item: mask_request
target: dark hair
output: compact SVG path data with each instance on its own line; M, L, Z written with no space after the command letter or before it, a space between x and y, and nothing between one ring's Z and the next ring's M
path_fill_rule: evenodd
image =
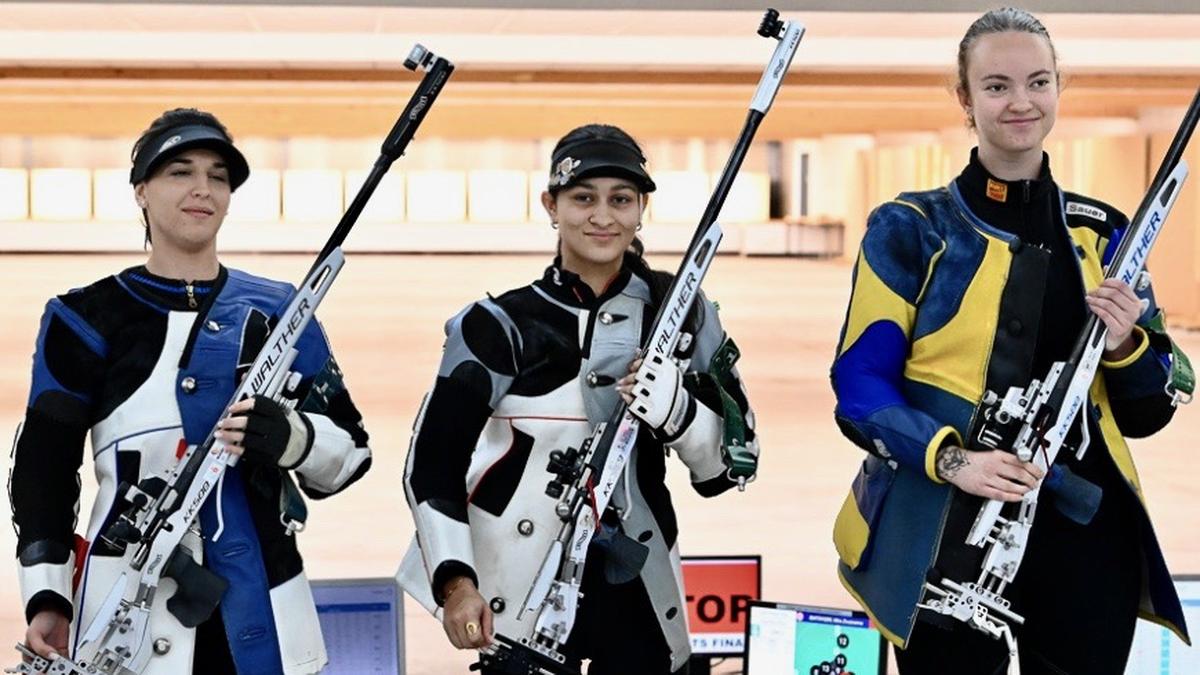
M967 73L970 50L979 38L985 35L1007 32L1020 32L1044 37L1050 49L1057 80L1057 54L1052 40L1045 26L1031 13L1023 9L1011 7L1003 7L990 10L975 20L967 30L959 44L957 58L957 87L960 92L965 93L969 92ZM974 127L974 117L968 117L969 126Z
M168 129L188 125L208 126L217 130L232 144L233 138L227 129L214 114L194 108L175 108L164 112L147 127L135 142L131 151L131 163L134 162L144 145ZM144 246L152 243L151 238L151 233L145 208L143 208Z

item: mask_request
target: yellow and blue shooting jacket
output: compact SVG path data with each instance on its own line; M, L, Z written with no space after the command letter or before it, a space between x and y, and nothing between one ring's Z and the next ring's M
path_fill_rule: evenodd
M1046 373L1030 373L1030 355L1037 336L1023 319L1040 315L1043 289L1030 279L1045 279L1046 252L986 223L971 212L954 182L942 189L901 194L871 213L854 271L851 296L831 375L837 401L835 419L846 437L868 452L837 518L834 533L840 579L890 641L903 648L912 632L927 575L938 557L954 489L935 474L935 452L948 443L972 448L981 400L988 389L1003 394ZM1107 452L1142 506L1143 589L1139 615L1167 626L1187 640L1180 603L1146 512L1141 486L1125 437L1151 434L1170 419L1170 411L1147 424L1144 415L1121 414L1123 403L1165 397L1156 407L1172 411L1165 389L1172 364L1170 342L1158 328L1162 318L1148 286L1138 293L1151 301L1134 331L1140 343L1134 353L1118 362L1104 361L1091 389L1087 412L1102 438L1092 440L1093 451ZM1087 292L1101 284L1106 266L1128 225L1127 217L1103 202L1059 190L1059 199ZM1051 491L1058 475L1053 467L1044 484Z

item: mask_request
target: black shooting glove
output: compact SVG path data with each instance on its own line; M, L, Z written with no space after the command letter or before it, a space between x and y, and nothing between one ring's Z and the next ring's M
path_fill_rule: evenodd
M281 405L270 398L262 395L256 395L253 399L253 407L249 410L236 412L229 418L231 422L240 418L246 419L239 441L236 428L228 427L226 442L243 447L243 457L248 461L256 464L282 467L289 470L301 463L307 454L312 442L312 426L302 413Z

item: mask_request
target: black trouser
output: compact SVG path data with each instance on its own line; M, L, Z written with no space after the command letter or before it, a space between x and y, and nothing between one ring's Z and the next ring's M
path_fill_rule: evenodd
M645 587L640 579L624 584L614 585L605 582L598 556L590 555L585 571L579 610L574 628L563 650L569 661L590 659L587 675L687 675L688 664L673 673L670 669L670 653ZM494 670L484 669L482 675L496 675Z
M219 608L216 608L209 619L200 624L196 629L195 644L193 660L193 675L238 675L233 661Z
M1089 525L1079 525L1062 516L1046 498L1039 504L1025 560L1006 596L1012 598L1015 610L1025 617L1025 625L1016 627L1022 675L1122 675L1132 642L1141 587L1139 504L1125 485L1108 484L1098 512ZM1002 639L995 639L954 620L950 631L918 619L907 649L895 651L902 675L1003 675L1008 664L1007 647Z

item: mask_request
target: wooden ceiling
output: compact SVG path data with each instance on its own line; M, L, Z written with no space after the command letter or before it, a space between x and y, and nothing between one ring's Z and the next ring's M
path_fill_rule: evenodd
M555 137L570 125L599 120L620 124L644 137L726 137L740 125L765 55L744 45L766 49L742 24L756 21L753 12L465 9L365 6L271 6L231 4L7 3L0 6L0 135L48 135L129 136L166 107L195 106L215 111L241 136L371 137L390 127L415 86L417 76L396 66L395 53L415 34L452 49L459 66L421 133L448 138ZM765 138L811 137L825 134L960 130L963 122L951 91L953 45L975 13L908 13L796 12L810 30L762 133ZM1057 40L1067 77L1060 118L1138 120L1152 110L1185 106L1200 83L1200 13L1173 15L1060 14L1043 17ZM141 46L161 47L146 54Z
M333 137L374 136L391 125L415 86L416 77L406 71L349 70L275 71L236 69L200 71L113 68L0 69L0 134L127 136L165 108L188 105L214 111L241 135L269 136L319 135ZM424 134L453 138L554 136L574 124L603 120L629 127L644 137L724 137L741 124L755 81L753 74L544 70L516 71L459 69L421 130ZM801 70L790 74L761 133L764 138L804 137L835 133L865 133L945 130L962 124L947 75L876 73L806 73ZM1080 75L1065 82L1060 118L1137 118L1145 109L1184 107L1194 93L1198 79L1184 75Z

